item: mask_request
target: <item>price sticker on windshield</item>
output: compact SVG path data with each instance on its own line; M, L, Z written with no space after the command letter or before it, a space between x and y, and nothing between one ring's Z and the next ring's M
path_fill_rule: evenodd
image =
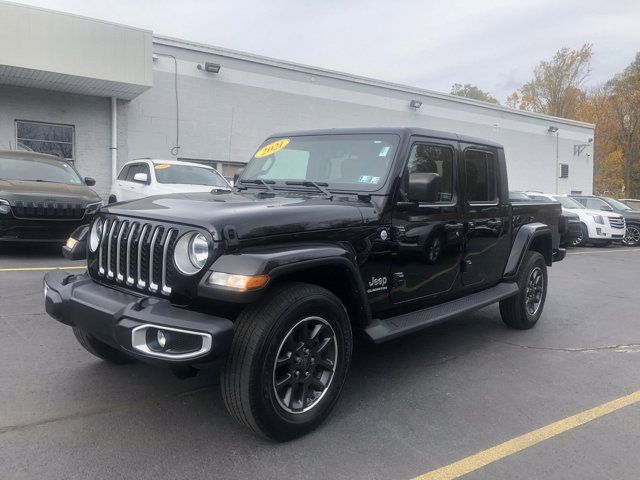
M172 167L171 166L170 164L158 164L154 166L155 171L156 170L160 170L168 168Z
M255 158L262 158L277 152L281 150L286 147L289 143L291 139L282 139L271 143L263 147L255 154Z

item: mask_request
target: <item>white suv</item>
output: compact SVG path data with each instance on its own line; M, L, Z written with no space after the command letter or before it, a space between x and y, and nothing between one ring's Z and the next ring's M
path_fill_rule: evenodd
M109 198L109 203L131 200L154 195L190 192L206 192L214 190L231 191L232 187L214 168L202 164L172 160L146 159L138 159L125 163L112 187Z
M526 192L532 199L547 199L558 202L562 205L563 211L568 210L578 215L580 219L582 227L582 234L574 240L573 246L582 246L588 243L600 246L605 246L610 244L614 241L621 241L624 237L626 230L625 220L621 215L599 210L591 210L586 208L581 204L573 199L565 195L546 194L537 192Z

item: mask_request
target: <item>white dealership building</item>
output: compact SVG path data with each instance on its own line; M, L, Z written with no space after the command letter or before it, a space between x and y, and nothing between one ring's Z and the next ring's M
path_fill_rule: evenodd
M125 161L139 157L176 158L211 163L228 178L251 157L264 138L276 131L342 127L412 126L453 132L489 139L505 145L511 190L592 193L594 125L526 112L436 92L157 35L150 31L44 9L0 1L0 148L23 146L37 151L56 152L73 161L82 175L97 178L96 190L106 198L113 175Z

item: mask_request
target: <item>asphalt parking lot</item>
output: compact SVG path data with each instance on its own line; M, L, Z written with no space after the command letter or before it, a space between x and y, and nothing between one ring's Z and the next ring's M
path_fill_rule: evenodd
M0 478L169 478L258 478L365 479L456 478L466 471L465 479L636 479L640 470L640 325L638 321L640 248L575 249L550 271L550 289L543 317L535 329L523 332L505 329L496 306L385 345L361 347L356 353L344 394L333 415L317 432L288 444L269 444L240 427L227 415L219 391L217 371L205 371L193 379L179 380L166 371L141 364L114 366L99 361L79 347L70 329L50 319L42 310L42 269L66 265L81 270L82 262L65 262L54 249L1 247L0 262ZM574 415L596 408L583 426ZM624 396L623 403L607 404ZM535 430L557 423L541 433Z

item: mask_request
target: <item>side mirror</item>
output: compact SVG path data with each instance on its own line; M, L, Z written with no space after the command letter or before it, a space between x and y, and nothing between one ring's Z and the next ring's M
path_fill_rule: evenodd
M603 205L600 209L600 210L605 211L612 212L613 210L613 208L609 205Z
M143 172L139 172L134 175L133 180L135 182L145 184L149 184L149 178L148 174Z
M90 177L84 177L84 183L88 186L93 186L96 184L96 180L94 178Z
M240 168L234 175L233 180L233 185L235 186L237 182L237 181L244 171L244 168Z
M82 260L87 258L87 240L89 229L89 225L82 225L75 230L68 239L66 243L62 248L62 252L64 257L69 260Z
M438 196L440 184L440 176L436 173L410 173L408 181L408 196L410 201L421 203L436 203L438 200Z

